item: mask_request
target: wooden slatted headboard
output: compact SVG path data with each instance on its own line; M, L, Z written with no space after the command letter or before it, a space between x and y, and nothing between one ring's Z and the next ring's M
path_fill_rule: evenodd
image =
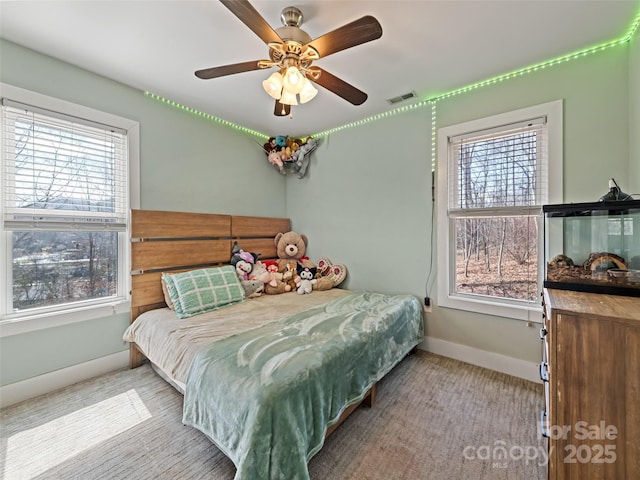
M275 218L133 209L131 215L131 322L146 311L166 307L160 279L163 272L169 271L176 272L211 266L219 266L229 263L233 246L236 241L244 250L260 253L260 259L268 259L277 257L274 239L277 233L291 231L291 220L286 218ZM143 359L141 353L132 344L131 353L131 366L139 365Z
M166 306L160 282L162 271L182 271L200 267L229 264L232 248L236 240L244 250L260 253L260 259L268 259L277 257L274 239L277 233L291 230L291 221L286 218L275 218L147 210L131 210L131 263L132 267L131 292L131 322L145 311Z

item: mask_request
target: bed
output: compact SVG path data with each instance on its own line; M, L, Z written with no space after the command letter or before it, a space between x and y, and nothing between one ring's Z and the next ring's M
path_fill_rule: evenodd
M307 463L346 417L362 403L372 406L375 400L376 384L423 340L422 308L418 299L410 295L393 295L336 288L304 295L289 293L244 299L232 298L225 305L179 318L179 305L171 309L167 289L174 280L206 277L225 278L234 271L228 264L235 241L246 251L259 252L261 259L276 258L276 249L273 240L277 233L291 230L290 219L144 210L132 210L131 262L131 324L123 336L131 345L131 368L138 366L147 358L157 373L184 395L183 423L198 429L235 463L236 479L308 479ZM225 291L234 293L235 283L231 279Z

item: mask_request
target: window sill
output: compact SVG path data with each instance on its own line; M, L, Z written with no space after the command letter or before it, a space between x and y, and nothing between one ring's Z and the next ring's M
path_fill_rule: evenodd
M449 308L483 314L509 318L522 321L538 323L542 323L542 307L531 304L529 305L515 305L499 304L496 302L479 299L463 297L458 297L444 294L439 302L439 306Z
M130 304L129 300L115 299L113 302L96 305L77 307L54 312L22 316L4 316L0 321L0 338L26 333L49 328L53 328L66 325L101 318L128 313L130 310Z

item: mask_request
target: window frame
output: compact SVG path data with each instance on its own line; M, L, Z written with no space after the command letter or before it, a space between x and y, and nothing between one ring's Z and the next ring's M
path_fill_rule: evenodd
M0 294L3 298L3 309L0 313L0 337L6 336L83 321L106 317L130 311L130 279L129 226L127 221L127 230L119 234L118 245L118 278L120 295L116 298L95 299L27 310L17 313L8 311L13 289L11 277L12 253L9 249L11 232L0 228L0 250L4 260L0 268ZM139 208L140 204L140 128L138 122L130 119L0 82L0 98L5 97L12 100L66 115L73 116L120 128L127 132L128 158L127 186L128 200L127 217L132 208ZM0 135L0 149L4 148Z
M455 242L452 250L450 239L455 239L455 226L448 212L450 167L449 154L449 138L471 132L485 130L519 122L534 118L547 116L547 170L548 174L547 203L562 203L563 141L563 100L558 100L546 103L439 128L437 134L437 217L438 233L437 238L438 260L437 268L438 274L437 302L439 306L467 311L528 321L540 322L541 307L539 302L533 303L520 302L508 299L459 294L452 291L452 284L455 268ZM537 219L538 231L538 282L541 289L543 266L543 249L544 241L541 208ZM519 210L531 210L526 207Z

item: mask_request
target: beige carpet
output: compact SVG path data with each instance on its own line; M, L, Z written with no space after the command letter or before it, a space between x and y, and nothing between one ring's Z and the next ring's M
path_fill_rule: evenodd
M543 404L542 386L426 352L419 352L406 359L379 384L377 403L373 409L359 408L327 441L323 449L310 461L309 469L312 480L407 480L546 479L544 441L537 437L537 423ZM146 365L137 369L118 371L0 410L1 436L0 478L5 480L34 479L78 480L121 479L149 480L232 479L235 472L233 464L199 432L181 424L182 397Z

